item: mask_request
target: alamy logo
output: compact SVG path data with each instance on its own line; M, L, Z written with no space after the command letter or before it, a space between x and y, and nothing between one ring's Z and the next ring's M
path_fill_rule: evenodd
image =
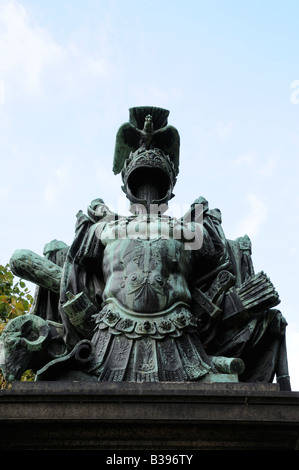
M5 104L5 86L3 80L0 80L0 104Z
M203 204L195 204L186 212L184 216L178 218L164 215L168 205L151 204L149 213L142 204L135 204L131 206L130 211L134 215L130 216L121 216L113 212L104 204L100 204L94 213L101 219L96 233L99 238L105 237L106 240L133 239L154 239L158 238L179 240L183 242L185 250L197 250L202 247L203 239Z
M298 104L299 102L299 80L293 80L291 84L291 88L295 90L291 93L291 95L290 100L292 104Z

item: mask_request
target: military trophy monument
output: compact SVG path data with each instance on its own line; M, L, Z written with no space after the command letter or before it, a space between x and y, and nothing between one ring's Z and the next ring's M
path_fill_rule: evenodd
M251 256L251 242L246 234L235 240L226 239L221 222L221 211L210 209L206 200L201 196L190 205L190 210L181 218L169 217L167 211L179 171L180 136L176 128L168 124L169 110L153 107L137 107L129 109L129 121L121 126L117 132L113 165L114 174L121 173L124 193L130 202L130 217L111 212L102 199L93 199L86 213L78 211L74 239L70 246L57 240L46 243L43 256L25 249L18 250L11 256L10 265L14 274L37 285L34 304L30 314L13 319L6 327L1 338L4 352L1 366L6 379L15 384L28 368L34 371L36 385L51 382L88 387L120 387L125 384L140 388L166 385L192 387L210 384L215 388L228 384L272 384L275 378L279 393L291 391L286 348L286 321L277 307L280 301L274 286L264 272L255 273Z

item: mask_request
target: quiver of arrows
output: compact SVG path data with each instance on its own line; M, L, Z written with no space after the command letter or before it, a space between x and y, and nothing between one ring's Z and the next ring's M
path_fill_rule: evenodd
M245 310L254 313L258 311L265 310L271 308L275 306L280 302L278 293L276 291L271 281L265 273L262 271L246 281L238 288L236 290L239 297Z

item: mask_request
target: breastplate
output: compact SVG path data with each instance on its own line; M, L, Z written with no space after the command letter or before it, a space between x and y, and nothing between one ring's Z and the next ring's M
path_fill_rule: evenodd
M163 277L163 269L161 251L161 245L158 240L154 241L147 240L143 240L134 245L134 249L132 252L130 246L124 257L124 265L125 269L123 279L121 286L125 291L126 300L126 304L130 306L137 311L145 311L145 307L148 312L153 312L165 308L169 292L168 276Z

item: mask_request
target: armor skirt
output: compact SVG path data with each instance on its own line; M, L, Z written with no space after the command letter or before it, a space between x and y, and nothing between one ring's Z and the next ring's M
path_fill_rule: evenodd
M196 320L192 315L187 304L178 303L166 310L155 313L138 313L125 308L114 299L108 299L101 312L95 315L96 328L92 341L94 349L92 361L85 372L96 377L98 381L123 381L146 382L168 381L175 382L200 380L210 372L215 372L214 367L205 352L198 337Z

